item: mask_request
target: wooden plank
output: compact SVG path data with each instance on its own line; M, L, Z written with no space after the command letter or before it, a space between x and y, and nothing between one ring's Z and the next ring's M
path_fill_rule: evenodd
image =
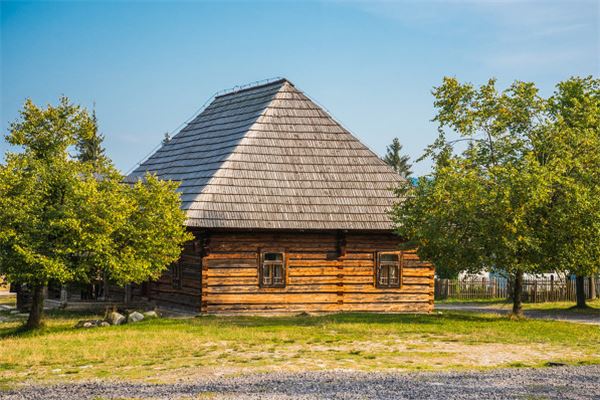
M373 284L374 281L372 272L368 274L360 275L345 275L341 274L329 275L289 275L287 281L289 285L300 284L322 284L343 282L345 284Z
M239 258L231 259L209 259L206 264L210 269L227 268L257 268L258 263L256 257L253 259L237 259Z
M340 266L347 267L373 267L374 264L372 260L288 260L288 266L293 267L336 267Z
M257 304L221 304L217 305L209 304L206 308L208 313L222 313L226 312L237 313L246 313L269 312L276 314L305 311L318 313L322 312L326 313L337 312L372 312L395 313L427 313L432 311L432 306L427 302L414 303L409 303L307 303L285 304L278 303L274 304L269 303Z
M341 257L337 257L337 253L333 251L328 254L320 252L304 253L293 252L289 253L288 258L290 261L303 260L331 260L335 261L352 260L373 260L373 253L346 253L346 255ZM335 254L335 256L332 260L332 254Z
M428 268L403 268L403 272L402 273L403 277L424 277L433 278L434 272L434 271Z
M206 274L210 280L211 277L249 277L258 276L258 270L256 267L238 268L210 268L210 266L206 272Z
M295 285L288 285L283 288L260 288L257 283L250 285L216 285L211 282L205 289L205 293L210 294L214 293L245 294L254 293L252 294L269 293L279 294L300 293L336 293L343 292L344 296L349 293L370 295L371 294L379 294L387 296L394 294L430 294L431 288L427 285L405 285L400 288L384 289L376 288L373 283L367 284L346 284L346 283Z
M333 303L337 302L337 294L323 293L318 294L308 293L249 293L221 294L211 293L206 295L206 300L209 305L222 304L235 304L290 303L325 303L329 302Z
M330 276L342 274L345 276L373 276L373 267L345 267L341 266L341 268L335 267L321 267L315 266L313 267L293 267L289 268L288 277L311 276L317 276L328 275Z

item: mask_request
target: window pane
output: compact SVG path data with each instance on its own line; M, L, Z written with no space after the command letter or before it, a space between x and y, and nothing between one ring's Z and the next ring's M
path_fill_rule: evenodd
M380 267L379 272L379 284L382 285L387 285L388 283L388 268L384 266L385 267Z
M264 260L267 261L282 261L283 259L283 254L281 253L265 253L264 256Z
M272 284L271 266L267 265L264 265L262 270L263 276L263 283L264 285L268 285Z
M274 265L273 268L273 284L282 284L284 280L283 273L283 266L281 265Z
M389 279L390 285L397 285L399 282L399 274L398 267L396 266L389 266Z
M380 254L380 261L398 261L398 254L392 254L386 253L388 254Z

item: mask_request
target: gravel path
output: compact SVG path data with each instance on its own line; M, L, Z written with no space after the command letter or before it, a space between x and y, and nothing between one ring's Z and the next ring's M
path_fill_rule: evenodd
M190 384L166 384L162 385L98 382L75 384L63 384L49 387L29 386L13 392L0 392L0 398L8 400L37 399L49 400L134 398L139 399L180 399L199 398L224 399L424 399L600 399L600 366L583 366L579 367L558 367L538 369L502 369L485 372L401 373L388 373L344 371L333 371L298 373L279 373L250 375L228 378L213 378Z
M600 325L600 311L596 312L592 310L585 314L581 314L558 311L546 310L524 310L524 314L527 318L540 319L544 319L589 324ZM512 307L504 307L485 304L480 305L472 303L460 304L462 303L452 303L448 304L435 304L435 310L462 311L486 313L507 314L512 311Z

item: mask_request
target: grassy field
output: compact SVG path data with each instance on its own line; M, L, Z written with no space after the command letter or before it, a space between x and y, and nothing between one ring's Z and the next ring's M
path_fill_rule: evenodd
M538 310L542 311L547 310L563 310L571 312L588 313L600 312L600 298L593 300L587 300L588 309L576 309L574 302L556 302L534 303L524 303L524 310Z
M556 302L534 303L523 303L523 309L527 311L536 311L552 313L557 315L570 313L573 314L595 316L600 317L600 298L587 301L588 309L576 309L574 302ZM459 300L447 299L449 300L436 301L436 304L450 304L473 305L480 307L508 310L512 310L512 302L502 299L485 299Z
M317 370L338 368L361 370L419 370L481 368L516 366L543 366L549 362L580 364L600 364L600 329L596 326L560 322L533 320L512 321L503 316L466 313L449 313L425 315L397 315L341 314L322 316L271 317L205 317L185 319L167 318L114 327L87 329L73 329L77 320L93 316L54 311L49 316L46 329L35 333L19 332L17 321L0 323L0 385L9 386L26 382L59 382L97 378L160 382L187 381L201 376L225 374L230 375L273 370Z

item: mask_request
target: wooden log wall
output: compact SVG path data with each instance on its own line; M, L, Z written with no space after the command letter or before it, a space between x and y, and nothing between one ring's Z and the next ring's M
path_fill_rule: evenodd
M180 287L174 287L173 282L171 269L167 269L157 281L150 282L148 286L147 295L149 300L159 306L169 308L199 312L201 304L201 277L202 259L199 241L196 240L185 244L179 263L181 270L181 282Z
M434 271L432 265L420 261L414 252L401 252L402 284L400 288L376 288L374 277L376 253L384 251L398 251L398 238L390 233L349 233L323 232L211 232L204 238L206 255L202 258L201 297L200 310L205 313L256 313L360 311L365 312L429 312L433 309ZM258 262L260 249L271 251L279 249L285 251L286 265L286 288L263 288L259 287ZM192 275L191 264L185 294L173 292L166 283L160 283L161 295L168 293L179 302L199 301L198 278ZM183 255L190 262L198 262L198 253L193 257Z

